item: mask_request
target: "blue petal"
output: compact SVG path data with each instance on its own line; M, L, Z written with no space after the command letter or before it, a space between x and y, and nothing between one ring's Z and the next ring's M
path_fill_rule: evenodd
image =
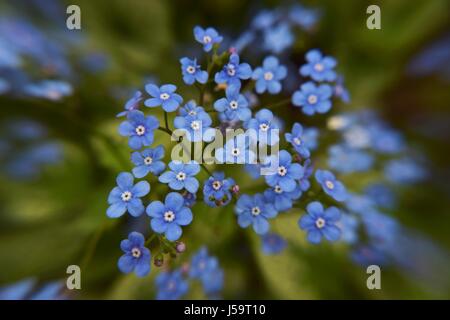
M182 233L182 230L180 226L179 227L176 223L173 223L169 224L167 229L165 233L166 237L169 241L173 241L177 240L181 237Z
M150 184L146 181L140 181L131 189L131 193L136 197L142 197L148 194L150 190Z
M111 205L107 210L107 216L111 218L116 218L121 216L125 213L127 209L127 206L122 200Z

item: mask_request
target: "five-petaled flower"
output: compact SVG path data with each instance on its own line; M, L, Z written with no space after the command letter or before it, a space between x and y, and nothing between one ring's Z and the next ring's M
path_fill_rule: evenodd
M335 59L331 56L327 56L323 57L321 51L314 49L307 52L306 55L307 64L302 66L299 71L302 76L310 76L314 80L319 82L326 81L330 82L336 80L337 75L334 70L337 63Z
M300 90L295 91L292 97L292 102L295 106L302 107L302 111L307 115L312 115L317 112L318 113L325 113L329 111L332 105L330 98L333 92L331 86L324 84L317 86L312 82L308 82L301 85Z
M251 118L251 111L247 100L239 91L241 86L231 85L226 88L226 97L215 101L214 105L214 109L219 112L223 113L226 119L230 121L237 120L245 121Z
M223 148L216 149L215 154L215 158L219 163L238 164L256 164L256 154L249 148L250 144L250 139L247 135L243 134L239 134L226 142Z
M192 222L193 216L190 208L186 207L184 203L184 198L179 193L171 192L165 198L165 203L158 201L151 202L146 209L146 213L151 217L151 227L153 231L160 234L164 233L166 237L169 241L174 241L179 239L182 234L181 226L189 225Z
M199 181L193 176L197 175L200 170L200 166L194 161L187 163L183 163L180 161L171 161L168 166L169 166L170 170L165 172L159 176L159 181L163 183L168 183L169 187L174 190L180 190L185 189L189 192L193 193L197 192L199 185Z
M174 85L170 84L165 84L158 88L155 84L147 84L144 89L153 97L148 99L144 101L145 106L150 107L154 107L161 106L167 112L172 112L176 110L183 101L183 98L178 94L174 91L178 88Z
M215 74L215 82L218 84L222 84L226 83L228 85L240 85L240 80L244 80L249 79L252 75L252 71L250 65L246 63L241 63L238 55L234 53L230 55L229 61L223 68L223 69Z
M183 80L186 84L191 85L196 81L202 84L206 83L208 79L208 73L205 71L200 69L200 67L197 63L197 59L192 59L192 60L186 57L180 59L181 67L183 78Z
M127 115L128 112L135 110L139 108L139 104L142 99L143 99L141 91L136 91L132 98L129 99L126 103L124 109L126 109L118 114L117 113L117 117L121 117Z
M150 271L151 252L145 246L145 241L144 236L140 233L136 232L132 232L128 235L128 239L121 240L120 246L124 254L119 258L118 263L118 267L122 273L129 273L134 270L135 274L140 277L145 277Z
M291 133L285 133L285 138L287 142L291 143L294 149L301 157L305 158L309 158L310 156L310 151L306 145L305 141L304 140L304 136L303 127L297 122L293 125Z
M282 251L283 251L287 244L286 240L281 237L280 235L273 233L270 233L266 234L261 237L262 243L262 250L264 254L269 255L273 255L278 254Z
M337 180L332 172L325 170L316 170L315 176L316 180L320 183L325 193L329 195L334 199L341 202L346 200L348 196L347 191L345 187L341 182Z
M155 175L159 174L164 170L165 166L164 162L160 160L164 157L164 148L161 144L155 148L151 149L151 148L143 150L142 152L134 152L131 156L131 160L136 166L132 171L136 178L142 178L146 176L150 172Z
M110 206L107 210L108 217L115 218L122 216L127 210L134 217L140 216L144 211L144 206L140 198L148 194L150 190L150 184L145 181L141 181L134 185L133 182L134 178L132 174L125 172L121 172L116 179L117 185L110 193L108 199Z
M262 109L257 112L253 118L244 123L244 127L247 129L253 129L254 136L260 144L275 145L279 140L279 127L275 120L273 113L267 109Z
M285 66L279 64L279 60L274 56L270 56L265 58L263 62L263 66L256 68L253 72L252 79L256 80L255 88L257 93L264 93L267 89L270 94L276 94L280 92L282 87L280 81L284 79L287 74L287 70Z
M175 300L179 299L186 294L189 288L188 283L183 279L181 270L176 270L172 272L161 272L157 277L155 281L157 288L157 300Z
M204 111L202 107L194 105L196 102L190 101L185 107L181 109L180 116L175 117L174 124L175 128L184 133L186 137L189 141L196 142L204 140L204 141L208 141L213 137L212 132L216 132L210 128L212 120L208 113Z
M215 270L219 267L217 258L209 255L208 251L206 247L203 247L192 257L189 269L189 276L192 278L198 278L198 279L202 278L204 274L211 272Z
M236 184L232 178L225 178L224 172L216 172L206 180L203 188L204 200L206 204L212 207L222 206L228 204L231 199L231 187Z
M323 205L319 202L315 201L307 205L307 214L301 217L298 223L300 228L307 231L307 238L310 243L317 244L321 242L321 238L324 237L329 241L337 241L339 238L341 233L340 229L336 225L336 223L340 217L339 209L333 206L324 210Z
M283 189L280 185L276 185L264 191L264 196L266 200L274 205L275 209L279 212L283 212L291 209L293 205L293 201L299 199L302 194L302 190L298 184L293 191L288 192L283 190Z
M193 30L196 41L202 44L203 44L203 49L205 52L209 52L213 47L214 44L222 42L223 38L223 37L219 35L217 31L213 28L210 27L205 29L199 26L195 26Z
M304 172L303 167L298 163L292 163L292 158L290 154L285 150L281 150L277 158L278 162L278 166L274 168L272 174L265 175L265 180L268 185L274 187L278 185L283 191L288 192L293 191L296 187L296 180L302 179ZM267 164L272 168L274 163L273 162L275 157L268 157Z
M154 135L154 130L159 127L159 122L156 117L150 116L145 117L141 111L135 110L127 113L127 120L121 123L119 127L119 133L123 136L128 136L129 140L128 142L130 147L135 150L142 148L142 146L149 146L153 143Z
M277 214L276 210L272 204L266 201L266 200L262 194L256 194L252 196L244 194L239 199L235 207L235 212L238 217L238 223L242 228L246 228L251 225L256 233L261 235L267 233L270 227L268 219L274 218Z

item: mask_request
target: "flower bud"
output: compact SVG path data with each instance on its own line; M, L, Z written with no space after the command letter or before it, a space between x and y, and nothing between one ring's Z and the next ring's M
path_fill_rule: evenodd
M237 195L239 193L240 189L239 185L235 184L237 185L232 186L232 189L231 190L233 194Z
M163 265L164 261L164 259L162 255L160 254L158 255L154 258L154 265L157 267L161 267Z
M179 241L177 242L176 243L176 247L175 245L176 250L178 253L182 253L186 251L186 244L184 242L180 241Z

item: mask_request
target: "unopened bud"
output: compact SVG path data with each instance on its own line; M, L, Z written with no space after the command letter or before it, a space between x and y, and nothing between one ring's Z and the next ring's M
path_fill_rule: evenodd
M163 265L164 261L164 259L162 255L157 255L154 259L154 265L157 267L161 267Z
M237 185L232 186L232 189L231 190L233 194L238 194L240 190L240 189L239 185L235 184Z
M180 241L179 240L176 244L176 250L178 253L182 253L186 251L186 244L184 242Z

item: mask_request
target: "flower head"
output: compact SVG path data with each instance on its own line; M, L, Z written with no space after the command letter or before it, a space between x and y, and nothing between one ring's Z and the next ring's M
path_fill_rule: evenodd
M256 80L256 84L255 86L256 90L259 94L264 93L267 89L270 94L276 94L280 92L282 87L280 81L284 79L287 74L287 70L285 66L279 64L279 60L273 56L269 56L264 59L262 67L256 68L253 72L252 79Z
M373 156L368 153L355 149L350 148L340 145L333 145L329 150L329 155L328 164L330 168L342 173L346 173L366 171L370 169L374 161Z
M268 232L270 227L269 224L268 219L274 218L277 214L277 212L273 205L266 200L262 194L257 194L253 196L243 194L238 200L235 208L235 212L238 217L238 223L242 228L246 228L251 225L253 226L253 230L258 234L262 235Z
M181 67L183 78L183 80L186 84L191 85L196 81L202 84L206 83L208 79L208 73L205 71L200 69L200 67L197 63L197 58L192 60L186 57L185 57L181 59L180 58Z
M127 211L134 217L140 216L144 211L144 206L140 198L148 194L150 190L150 184L145 181L141 181L134 185L133 182L134 179L132 174L125 172L121 172L116 179L117 185L110 193L108 199L110 206L107 210L107 216L111 218L116 218L122 216Z
M185 133L186 137L189 141L197 142L203 140L208 141L211 136L209 133L212 129L210 127L212 123L211 117L205 112L203 108L199 106L195 106L195 102L191 101L184 107L187 109L180 113L185 115L175 116L174 122L174 126Z
M154 135L154 130L159 127L159 122L157 118L150 116L145 117L141 111L135 110L127 113L127 120L121 123L119 127L119 133L123 136L128 136L129 140L128 142L130 147L135 150L139 149L143 146L149 146L153 143Z
M165 197L165 203L158 201L154 201L147 206L146 212L151 218L151 227L153 231L160 234L164 233L166 237L169 241L174 241L179 239L182 234L181 226L185 226L191 223L193 218L191 210L185 206L183 197L179 193L171 192Z
M335 207L329 207L325 211L323 205L319 202L316 201L309 204L306 209L308 213L300 218L299 223L299 227L308 232L307 238L310 243L317 244L321 242L321 238L324 237L329 241L337 241L339 238L341 233L340 229L336 226L336 222L340 219L340 211Z
M241 134L234 137L226 142L223 148L220 148L215 151L215 156L216 160L220 163L237 164L244 164L254 163L256 160L256 155L249 147L250 142L248 137L244 134Z
M200 166L194 161L187 163L183 163L180 161L170 161L169 166L170 170L165 172L159 177L159 181L163 183L167 183L171 189L176 190L180 190L185 189L189 192L194 193L198 190L199 184L198 180L194 177L196 176L200 170Z
M205 52L209 52L213 47L213 45L217 43L221 43L223 39L223 37L219 35L217 31L213 28L210 27L205 29L199 26L196 26L193 30L196 41L202 44L203 44L203 49Z
M154 107L161 106L167 112L172 112L176 110L183 101L183 98L178 94L174 92L178 88L174 85L170 84L165 84L158 88L155 84L149 84L145 86L145 90L153 97L148 99L144 101L145 106L150 107Z
M293 201L299 199L302 194L302 190L298 184L293 191L285 191L280 185L276 185L264 191L264 197L268 202L273 204L275 208L278 212L283 212L291 209L293 205Z
M296 163L292 163L292 158L290 154L285 150L280 150L278 157L278 167L274 168L274 173L265 175L265 179L267 184L272 187L279 186L284 191L289 192L293 191L296 187L296 180L301 179L304 173L304 169L300 164ZM271 162L274 160L272 157L270 161ZM271 165L274 163L271 163L267 165Z
M323 191L337 201L345 201L348 196L347 191L345 187L341 182L337 180L332 172L324 170L316 170L315 177L317 182L321 184Z
M224 114L225 118L230 121L237 120L245 121L251 118L251 111L248 104L247 100L243 95L239 93L240 86L232 85L227 87L226 92L226 97L215 101L214 105L214 109Z
M172 272L163 272L158 275L155 281L157 288L157 300L175 300L179 299L187 293L189 288L188 283L183 279L181 270L176 270Z
M298 123L294 123L291 133L285 133L285 138L287 142L291 143L294 149L301 157L305 158L309 158L310 156L310 151L305 142L303 127Z
M269 109L262 109L257 112L253 118L244 123L244 128L254 130L255 135L257 140L262 144L275 145L279 141L279 137L278 133L279 127L273 114Z
M301 67L299 71L302 76L310 76L314 80L319 82L326 81L335 81L337 76L334 69L337 63L335 59L331 56L327 56L323 57L321 52L316 49L306 52L306 59L307 63Z
M160 160L164 157L164 146L160 145L153 149L149 148L144 150L141 152L134 152L131 156L131 160L136 166L132 171L136 178L142 178L146 176L150 172L155 175L159 174L164 170L165 166L164 162Z
M126 103L124 109L126 110L119 113L118 115L117 113L117 117L121 117L127 115L127 113L131 111L136 110L139 108L139 104L142 99L143 99L142 92L140 91L136 91L132 98L130 98Z
M122 273L129 273L134 271L137 276L142 277L146 276L150 271L151 252L145 246L145 241L144 237L141 233L135 232L131 232L128 237L128 239L122 240L120 246L124 253L118 261L118 267Z
M216 172L205 181L203 189L204 199L205 203L212 207L222 206L228 204L232 198L231 191L232 186L235 184L234 180L230 178L225 178L224 172Z
M278 254L286 248L287 244L286 240L281 237L280 235L273 233L269 233L267 234L266 234L261 237L262 241L262 250L264 254L269 255L273 255Z
M202 247L197 253L193 255L190 265L189 270L189 275L191 278L195 278L199 279L203 277L204 274L214 271L218 268L218 261L216 257L210 256L206 247Z
M330 98L332 95L332 88L328 85L324 84L317 86L312 82L308 82L301 85L300 90L295 91L292 97L292 102L295 106L302 107L302 111L307 115L312 115L317 112L318 113L325 113L329 111L332 105Z
M215 82L218 84L223 84L240 86L240 80L244 80L249 79L252 75L252 71L250 65L246 63L240 63L239 55L235 54L231 54L229 61L223 68L223 69L215 74Z
M263 41L263 45L264 49L272 52L276 54L279 54L288 48L293 44L294 40L294 36L289 25L286 23L281 23L273 27L265 29L263 34L264 38Z
M339 98L345 103L349 103L350 101L350 94L344 84L344 80L342 76L338 76L334 88L334 96L338 97Z

